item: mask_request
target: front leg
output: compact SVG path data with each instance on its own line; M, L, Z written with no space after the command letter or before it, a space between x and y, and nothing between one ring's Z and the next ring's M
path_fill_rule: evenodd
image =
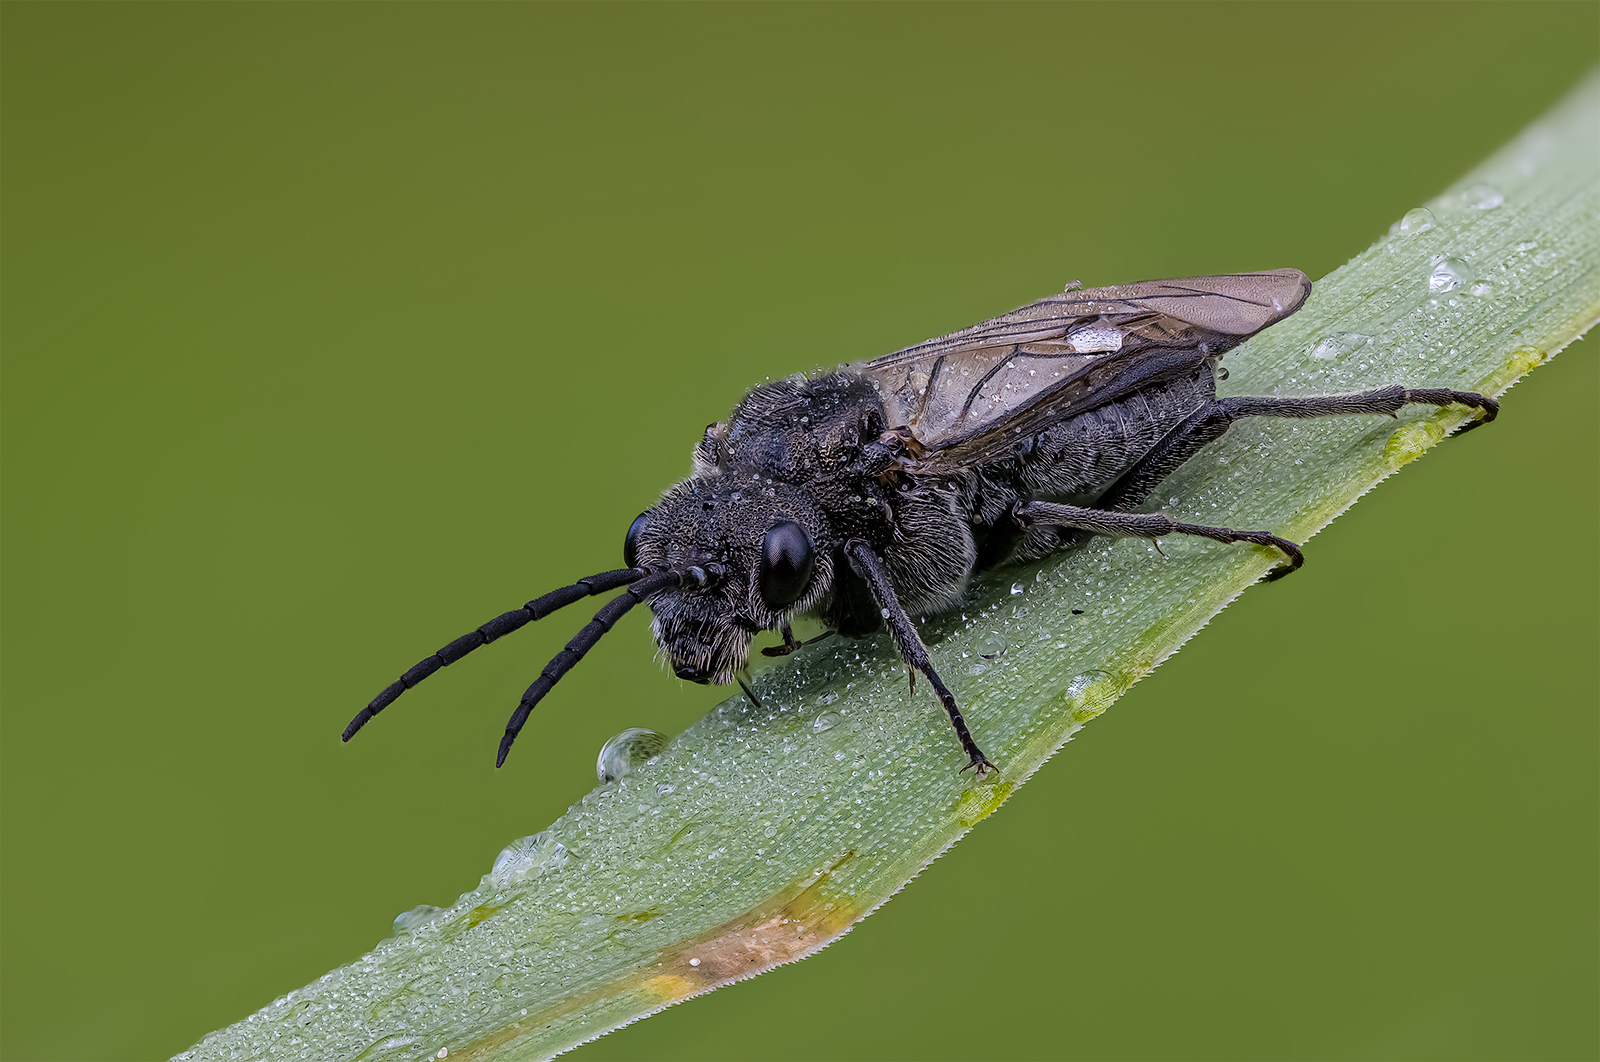
M764 656L775 657L790 655L805 646L813 644L829 637L838 632L831 629L825 631L821 634L804 641L797 641L789 624L785 623L782 627L780 632L784 639L784 644L780 646L764 647L761 651Z
M962 770L972 768L980 779L995 768L973 740L953 696L934 669L927 651L910 618L901 605L884 565L864 539L854 538L845 543L844 549L853 569L867 584L905 664L924 674L944 707L970 762Z

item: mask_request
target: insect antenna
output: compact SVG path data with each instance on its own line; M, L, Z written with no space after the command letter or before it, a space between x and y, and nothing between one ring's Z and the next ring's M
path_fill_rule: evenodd
M626 612L656 591L671 586L703 588L720 579L725 572L720 564L709 564L652 573L631 583L624 592L607 603L595 615L550 662L523 695L507 726L498 751L496 767L503 765L509 750L533 709L567 671L571 669Z
M559 588L529 602L520 608L503 614L446 645L408 670L355 716L343 732L342 740L348 742L370 719L396 700L401 694L441 668L455 662L474 650L585 597L602 593L648 577L642 569L626 568L609 571L586 577L569 586Z

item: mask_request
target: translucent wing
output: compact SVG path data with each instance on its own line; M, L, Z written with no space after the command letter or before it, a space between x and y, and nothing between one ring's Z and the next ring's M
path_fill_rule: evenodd
M1006 315L853 367L875 383L884 401L890 426L906 437L920 466L931 471L948 470L1009 452L1016 440L1037 433L1050 423L1115 400L1168 375L1191 371L1202 359L1220 354L1254 333L1298 310L1311 290L1310 281L1297 269L1154 281L1063 293L1031 304Z

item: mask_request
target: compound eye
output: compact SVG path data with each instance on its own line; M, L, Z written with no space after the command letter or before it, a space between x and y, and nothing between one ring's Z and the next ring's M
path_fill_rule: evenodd
M623 557L625 566L629 568L637 568L639 540L648 524L648 513L641 513L632 523L627 531L623 548Z
M779 520L768 529L764 537L758 577L758 587L763 601L769 609L778 611L800 598L809 584L814 569L814 554L809 536L799 524L788 520Z

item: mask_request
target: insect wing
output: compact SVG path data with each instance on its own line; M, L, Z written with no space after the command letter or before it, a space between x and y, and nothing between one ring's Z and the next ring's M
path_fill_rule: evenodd
M1289 270L1155 281L1063 293L955 333L940 337L855 367L878 386L892 427L907 435L925 470L947 470L1008 452L1017 438L1034 434L1056 421L1117 399L1168 374L1191 370L1198 359L1223 350L1300 308L1311 288L1303 272Z

